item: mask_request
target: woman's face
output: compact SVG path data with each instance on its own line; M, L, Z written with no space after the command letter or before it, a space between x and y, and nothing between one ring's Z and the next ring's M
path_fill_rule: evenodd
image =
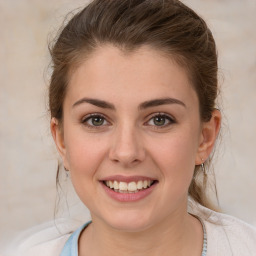
M148 47L143 47L132 53L124 53L111 45L100 48L72 74L64 103L63 133L57 127L56 121L52 119L52 130L65 167L70 171L71 178L76 191L82 201L89 209L93 219L120 230L143 230L171 216L186 212L188 189L192 178L195 165L200 164L203 152L201 148L204 140L200 119L198 98L184 70L180 67L157 51Z

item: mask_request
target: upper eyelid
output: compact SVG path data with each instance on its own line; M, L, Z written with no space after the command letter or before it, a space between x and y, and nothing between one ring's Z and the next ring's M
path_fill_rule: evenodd
M149 122L151 119L157 116L164 116L174 122L176 122L176 119L171 115L164 112L155 112L157 113L152 113L148 115L147 115L145 119L148 121L144 122L145 123ZM90 118L97 116L99 116L103 118L109 123L111 123L111 119L109 118L105 115L104 114L95 112L96 113L91 113L86 115L81 118L82 122L84 122Z
M97 116L99 116L103 118L107 121L108 121L108 119L104 114L98 113L90 113L92 114L88 114L82 117L82 121L84 121L90 118Z
M107 127L107 126L111 125L111 123L105 116L105 115L98 113L90 113L92 114L88 114L84 116L81 120L81 124L86 127L88 128L86 129L95 130L102 129ZM99 117L103 118L106 123L98 126L96 125L91 124L90 125L89 120L93 118L94 117Z
M176 121L176 120L172 115L162 112L156 112L158 113L154 113L147 116L148 121L153 118L157 116L164 116L172 120L172 121Z
M148 126L152 128L153 129L159 130L168 128L177 123L175 117L174 119L171 115L164 113L156 113L158 114L154 114L150 116L144 124L146 126ZM154 124L149 124L149 123L154 117L158 117L156 116L164 116L168 121L167 123L161 126L153 125Z

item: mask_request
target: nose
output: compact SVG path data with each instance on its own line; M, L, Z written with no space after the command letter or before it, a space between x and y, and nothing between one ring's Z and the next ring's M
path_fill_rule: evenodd
M116 128L115 134L114 134L109 153L109 156L110 160L120 164L124 167L132 167L143 161L145 158L145 152L143 144L142 139L138 131L136 131L136 127L121 126L123 127Z

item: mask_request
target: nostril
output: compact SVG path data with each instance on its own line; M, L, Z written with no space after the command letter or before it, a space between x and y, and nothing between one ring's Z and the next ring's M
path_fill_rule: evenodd
M115 163L119 163L125 165L132 165L137 164L142 161L140 160L138 155L131 152L116 152L114 155L113 153L109 155L110 160L114 162Z

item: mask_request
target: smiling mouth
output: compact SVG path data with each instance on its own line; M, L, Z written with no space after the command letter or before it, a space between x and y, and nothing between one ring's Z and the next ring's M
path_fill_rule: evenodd
M128 182L119 181L113 180L115 181L108 180L107 181L103 181L103 184L112 190L119 193L137 193L137 192L145 190L149 188L156 183L157 183L157 180L143 180Z

